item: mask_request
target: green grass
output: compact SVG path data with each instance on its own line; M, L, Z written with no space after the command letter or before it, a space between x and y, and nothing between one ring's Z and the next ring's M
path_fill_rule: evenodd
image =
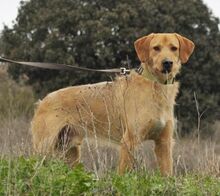
M98 180L93 173L84 170L83 166L81 165L73 169L68 168L62 161L34 157L30 158L19 157L11 159L3 158L0 161L0 195L127 195L125 196L134 195L193 195L220 195L220 179L215 177L198 175L194 174L183 176L165 178L157 174L152 174L150 175L143 171L139 172L128 173L123 176L120 176L114 173L107 174L102 178Z

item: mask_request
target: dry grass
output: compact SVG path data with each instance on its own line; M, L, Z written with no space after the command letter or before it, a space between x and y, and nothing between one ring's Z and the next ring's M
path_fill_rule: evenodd
M176 175L182 174L195 173L206 174L216 176L220 176L220 143L217 143L210 140L202 140L198 143L196 138L183 138L185 139L176 140L174 150L174 171ZM82 159L83 163L90 169L97 171L97 174L100 175L110 170L108 169L116 168L118 160L118 153L115 148L109 147L101 146L97 149L93 143L90 147L92 154L88 150L87 144L85 144ZM135 155L136 159L136 168L138 169L142 168L152 172L157 169L157 165L156 158L154 154L154 144L152 141L148 141L140 146L136 151ZM95 166L93 161L90 160L95 160Z
M184 138L180 139L176 139L174 150L174 168L175 174L186 174L192 172L216 176L220 176L220 143L217 142L210 139L198 141L197 138ZM29 129L29 120L24 118L15 118L15 119L0 121L0 154L9 156L30 155L32 154L31 139L31 135ZM108 143L89 141L85 140L82 149L82 161L88 170L94 171L99 178L103 174L111 170L116 169L119 155L116 147ZM137 162L137 169L143 168L147 170L153 171L157 168L156 159L153 152L154 150L154 144L152 141L148 141L140 146L136 151L135 155Z
M21 117L22 118L7 119L1 121L0 124L0 155L15 156L24 155L28 155L32 153L31 142L31 136L29 130L29 120L24 117L23 118Z

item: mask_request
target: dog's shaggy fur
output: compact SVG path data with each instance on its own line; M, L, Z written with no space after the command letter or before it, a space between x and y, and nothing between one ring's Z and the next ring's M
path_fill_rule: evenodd
M180 71L181 63L185 63L193 51L194 47L193 42L177 34L170 34L152 34L138 39L135 43L135 48L138 56L142 64L143 72L140 74L133 72L127 77L119 77L113 82L104 82L95 84L70 87L59 90L49 94L40 102L34 116L32 123L32 129L34 149L39 153L59 153L64 152L65 159L70 165L74 165L79 162L80 156L80 145L82 144L83 138L88 136L92 137L107 138L121 145L120 153L119 172L121 174L132 168L134 163L133 151L136 146L147 139L151 139L155 141L155 151L161 172L165 175L172 175L172 138L174 126L174 116L173 112L175 103L175 98L178 92L178 83L173 81L176 74ZM168 62L169 66L165 65L164 61Z

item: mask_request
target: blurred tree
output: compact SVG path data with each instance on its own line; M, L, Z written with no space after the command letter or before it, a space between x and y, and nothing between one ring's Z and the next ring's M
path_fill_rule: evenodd
M179 126L184 133L192 131L197 125L197 115L203 113L201 121L202 123L201 128L205 130L210 130L209 123L206 123L219 118L220 109L219 89L220 85L220 72L218 71L220 62L220 44L219 21L204 4L202 0L165 0L161 1L157 0L92 0L67 0L63 1L57 0L29 0L21 3L15 26L12 28L5 27L2 33L1 40L1 51L6 57L19 60L24 60L65 63L92 68L107 68L118 67L126 61L126 57L128 56L133 66L138 66L138 60L134 50L133 43L137 38L152 32L177 32L193 40L196 45L196 50L188 63L183 66L182 73L179 77L181 81L181 90L177 102L176 113L179 120ZM15 66L11 66L9 72L14 79L18 81L20 74L25 73L29 78L28 83L32 85L38 95L44 95L48 92L65 86L86 83L91 83L108 79L107 75L88 72L71 72L42 70L28 67ZM195 92L199 105L199 113L196 108L194 93Z

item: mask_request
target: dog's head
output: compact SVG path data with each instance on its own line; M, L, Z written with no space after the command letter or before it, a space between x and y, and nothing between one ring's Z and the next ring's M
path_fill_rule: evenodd
M144 69L148 69L153 75L161 81L166 81L167 77L172 77L174 78L176 74L180 71L181 64L187 62L194 49L194 43L188 39L178 34L174 33L157 33L155 34L153 33L143 37L134 42L135 47L139 60L143 63Z

